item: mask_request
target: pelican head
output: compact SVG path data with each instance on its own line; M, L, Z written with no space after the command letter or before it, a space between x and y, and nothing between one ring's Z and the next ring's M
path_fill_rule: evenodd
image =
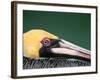
M59 37L52 34L44 30L38 29L34 29L29 31L25 33L24 34L24 40L23 38L24 42L24 56L29 58L33 58L46 57L65 57L69 55L74 56L82 57L83 58L90 59L90 51L81 47L78 46L69 42L59 38Z

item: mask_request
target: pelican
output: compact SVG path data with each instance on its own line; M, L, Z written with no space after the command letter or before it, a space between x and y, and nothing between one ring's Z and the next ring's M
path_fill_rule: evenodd
M58 57L63 57L72 56L81 58L89 60L91 59L90 51L86 49L76 45L72 43L60 38L57 36L55 36L55 35L48 32L44 30L40 29L34 29L30 30L24 33L24 38L23 36L24 40L23 38L24 42L24 52L23 52L25 57L32 58L43 58Z

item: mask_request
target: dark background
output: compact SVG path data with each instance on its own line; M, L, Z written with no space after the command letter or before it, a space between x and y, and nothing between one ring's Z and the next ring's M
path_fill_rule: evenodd
M90 38L91 34L90 36L91 32L90 34L91 27L90 23L91 19L91 15L86 13L77 13L61 12L54 12L40 11L36 11L24 10L23 13L23 31L24 33L32 29L43 29L47 31L56 35L56 36L60 36L59 37L71 42L85 48L90 50L90 43L91 41L90 42L91 36Z

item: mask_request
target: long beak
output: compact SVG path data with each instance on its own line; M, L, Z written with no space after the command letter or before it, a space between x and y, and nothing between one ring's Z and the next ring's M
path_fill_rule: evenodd
M69 42L62 39L61 39L59 43L60 47L58 48L53 48L52 47L51 52L58 54L64 54L74 56L81 57L87 59L91 60L89 59L91 59L90 51L81 47Z

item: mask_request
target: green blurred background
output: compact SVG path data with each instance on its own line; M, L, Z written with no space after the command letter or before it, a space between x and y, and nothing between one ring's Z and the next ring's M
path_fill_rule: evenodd
M59 37L71 42L75 44L90 50L91 36L90 29L91 31L91 15L86 13L77 13L61 12L53 12L41 11L37 11L23 10L23 31L24 33L32 29L43 29L47 31L56 35L56 36L60 36Z

